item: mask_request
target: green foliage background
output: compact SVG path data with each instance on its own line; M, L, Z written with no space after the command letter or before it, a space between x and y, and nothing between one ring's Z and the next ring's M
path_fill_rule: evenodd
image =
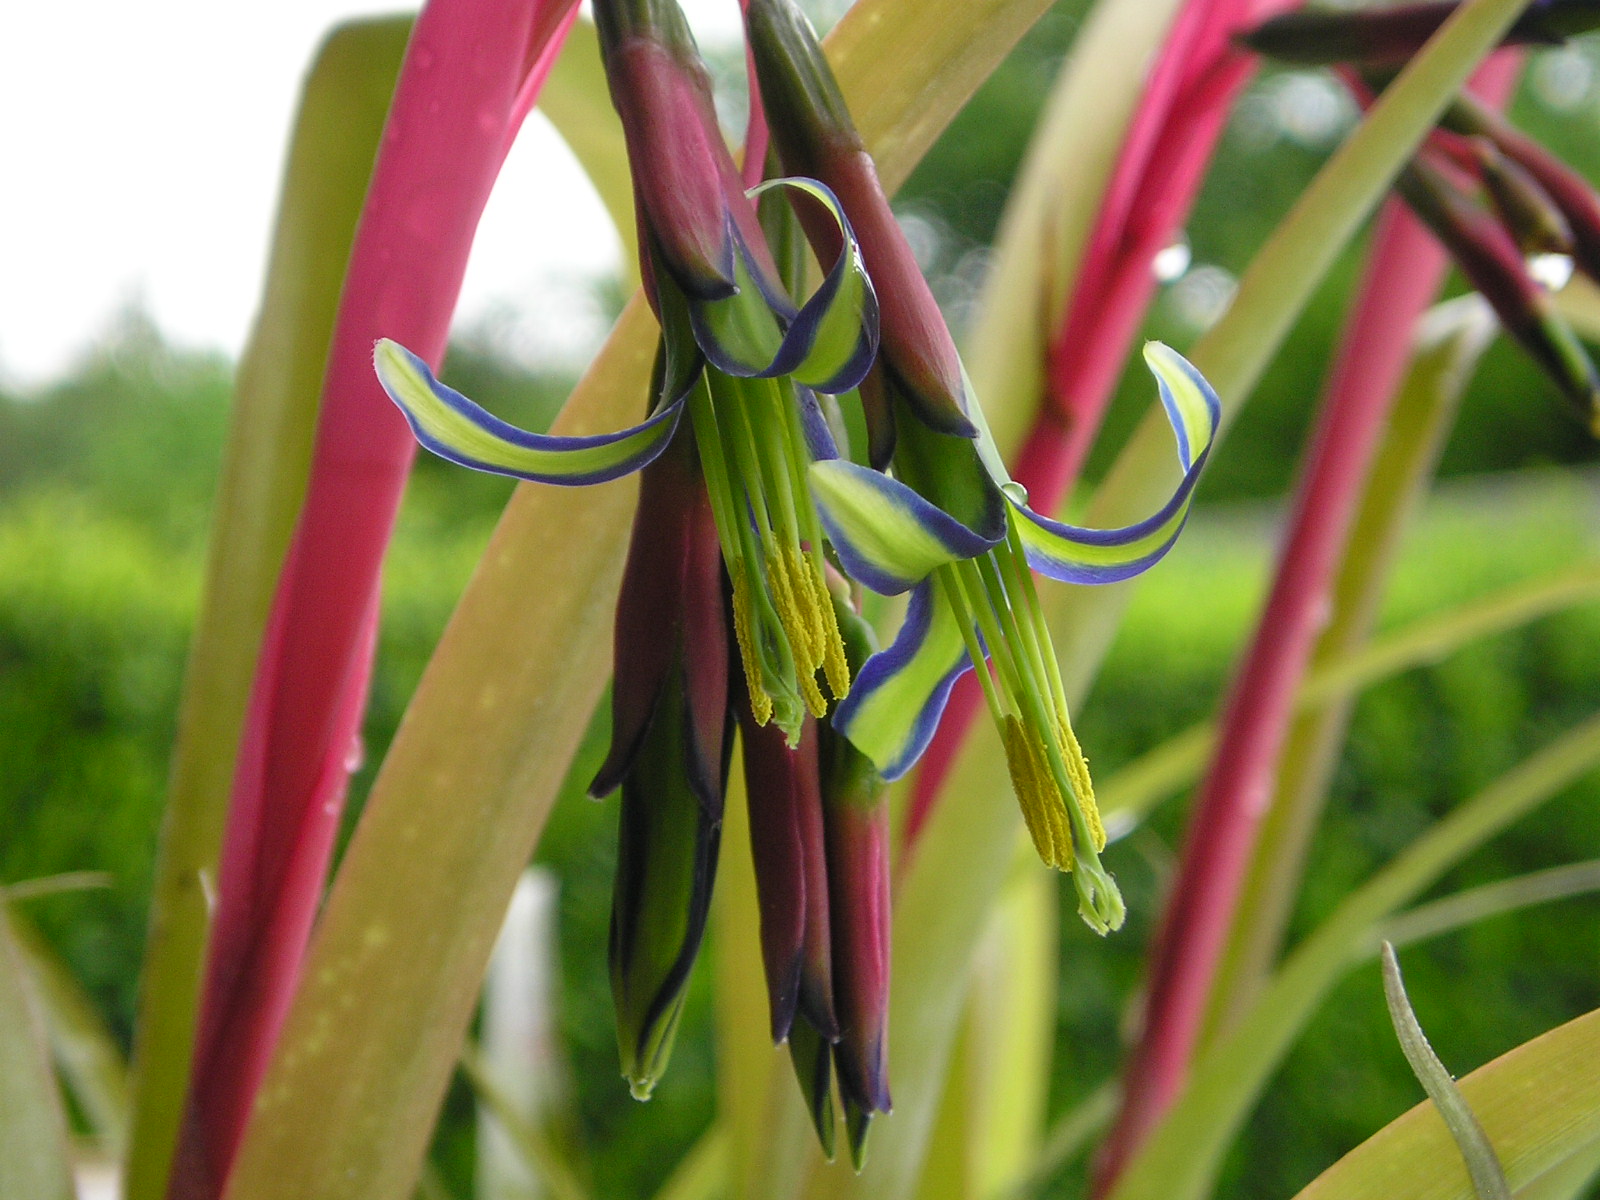
M109 888L31 900L25 909L101 1006L119 1037L128 1039L169 747L229 397L230 364L171 348L136 312L65 380L36 394L0 394L0 882L86 869L108 872ZM1104 773L1209 713L1255 612L1274 550L1275 502L1290 481L1354 269L1348 262L1309 314L1202 485L1202 507L1179 549L1143 589L1082 720L1081 737ZM1440 814L1588 712L1600 690L1600 613L1589 609L1547 619L1376 688L1361 701L1296 922L1303 929ZM1593 448L1547 384L1504 346L1490 354L1445 459L1452 482L1432 505L1392 590L1386 621L1421 614L1595 553ZM704 969L691 997L670 1076L649 1106L634 1105L617 1075L604 963L614 812L579 796L593 762L580 761L538 853L562 878L560 1017L576 1088L579 1135L593 1155L596 1195L645 1196L711 1114L712 1058ZM1407 952L1407 979L1421 1019L1446 1063L1459 1073L1600 1002L1600 901L1591 898L1491 920ZM1274 1085L1232 1160L1224 1195L1285 1196L1420 1095L1388 1031L1376 968L1357 970L1330 1001ZM957 318L1041 98L1085 5L1065 2L1035 30L923 165L902 202L931 232L929 262ZM420 460L386 575L385 623L355 809L510 484ZM1105 943L1065 921L1052 1111L1063 1111L1116 1068L1121 1027L1181 829L1182 804L1173 804L1108 856L1129 897L1130 927ZM1324 148L1251 136L1234 128L1188 234L1196 260L1237 272L1319 162ZM1441 892L1595 855L1600 844L1600 786L1591 781L1451 873ZM550 417L571 382L557 371L532 377L460 345L445 372L455 385L526 424ZM1524 99L1515 117L1595 176L1599 86L1591 80L1588 105L1561 116ZM465 1092L453 1094L437 1152L447 1180L465 1194L471 1171ZM1150 400L1142 374L1124 389L1091 474ZM1150 331L1183 345L1193 334L1163 298ZM1079 1194L1079 1168L1053 1182L1049 1194ZM603 721L590 738L589 759L604 746Z

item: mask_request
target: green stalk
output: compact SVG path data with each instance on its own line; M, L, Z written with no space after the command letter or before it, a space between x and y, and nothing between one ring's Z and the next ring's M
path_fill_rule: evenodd
M70 1167L67 1128L35 998L29 987L23 954L13 935L10 915L0 903L0 1118L0 1196L29 1200L71 1200L75 1193Z
M477 1045L469 1041L462 1054L461 1069L478 1101L504 1130L538 1180L553 1200L590 1200L589 1193L573 1168L544 1130L528 1120L515 1101L497 1085Z
M1400 914L1387 921L1374 935L1374 941L1384 941L1403 946L1470 926L1486 919L1552 901L1600 891L1600 860L1589 860L1525 874L1450 895Z
M1503 1055L1459 1081L1465 1099L1484 1126L1505 1169L1513 1193L1524 1200L1570 1200L1592 1176L1600 1159L1600 1073L1593 1069L1600 1056L1600 1010L1575 1019ZM1432 1104L1424 1102L1400 1117L1324 1172L1295 1200L1475 1200L1474 1190L1445 1125Z
M345 267L410 24L409 18L390 18L343 26L327 38L307 79L289 153L260 315L239 366L203 587L203 603L191 645L156 870L134 1052L132 1135L125 1190L129 1200L162 1200L187 1085L209 918L206 880L215 883L225 811L255 663L280 566L305 491L318 399Z
M1338 702L1371 685L1406 670L1444 658L1471 641L1520 626L1556 612L1600 598L1600 563L1586 563L1546 578L1519 583L1439 615L1431 615L1372 642L1344 658L1314 668L1295 700L1302 712ZM1216 732L1213 722L1200 722L1156 747L1105 780L1099 788L1101 802L1123 832L1135 825L1162 799L1189 784L1202 769L1212 749Z
M1381 953L1384 990L1391 1021L1409 1065L1446 1124L1466 1166L1478 1200L1513 1200L1505 1173L1483 1129L1447 1069L1431 1047L1408 999L1394 947L1385 941Z
M1592 717L1520 764L1444 818L1345 900L1291 955L1234 1029L1208 1046L1197 1060L1186 1088L1119 1181L1112 1200L1198 1200L1208 1194L1226 1150L1279 1063L1319 1003L1367 943L1372 928L1437 880L1440 875L1482 844L1600 766L1600 717Z
M114 1156L119 1158L126 1150L129 1113L129 1077L121 1049L97 1008L63 961L29 923L13 912L10 917L10 929L19 958L32 982L42 1010L48 1042L59 1073L86 1120L91 1134ZM20 885L4 889L4 900L18 900Z

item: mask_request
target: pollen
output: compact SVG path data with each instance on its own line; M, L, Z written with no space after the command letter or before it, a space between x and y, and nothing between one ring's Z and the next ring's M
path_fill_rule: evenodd
M1001 726L1002 738L1012 782L1025 822L1038 854L1046 864L1067 871L1072 870L1074 859L1073 847L1066 817L1065 805L1049 769L1045 750L1037 734L1015 716L1007 714Z
M1107 843L1107 837L1095 796L1086 758L1068 721L1061 717L1057 729L1069 781L1075 793L1075 798L1092 835L1096 852L1104 850Z
M790 644L799 690L810 713L819 719L827 714L828 704L815 678L818 669L825 665L827 643L814 588L810 579L810 565L794 546L784 546L768 557L768 573L773 599L781 624Z
M753 715L758 725L766 725L773 715L773 700L764 687L758 660L755 656L755 646L752 624L750 591L743 564L735 561L728 564L732 588L733 623L741 661L744 671Z
M849 694L851 675L831 597L821 571L814 560L807 559L804 577L810 590L817 627L817 637L822 650L822 668L831 693L836 700L842 700Z

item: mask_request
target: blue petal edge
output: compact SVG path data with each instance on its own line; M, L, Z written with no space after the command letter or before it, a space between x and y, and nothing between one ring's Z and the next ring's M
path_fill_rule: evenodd
M606 447L670 422L674 432L683 407L683 398L676 399L636 426L609 434L570 436L540 434L528 431L501 420L454 389L439 382L426 361L399 343L382 338L375 348L386 341L404 357L440 401L466 419L492 435L520 447L558 453ZM577 475L521 472L477 460L456 450L427 433L385 379L382 367L375 362L375 369L383 389L400 410L420 445L443 459L476 470L530 481L565 486L585 486L621 478L646 466L660 455L671 438L670 433L642 452L606 469Z
M837 707L831 719L834 728L848 738L852 718L876 690L892 679L916 656L931 629L935 599L931 583L923 582L912 594L905 618L892 644L869 658L858 673L849 694ZM973 664L963 648L958 659L929 693L914 718L900 754L890 762L874 764L887 781L899 779L913 767L932 740L954 684Z
M822 467L848 475L862 485L883 494L893 506L903 510L949 552L950 560L973 558L991 549L998 541L984 538L898 480L868 467L841 459L814 464L812 470ZM819 501L816 507L826 533L849 576L881 595L896 595L908 591L926 578L926 574L908 578L884 570L854 545L846 531L835 519L828 506Z

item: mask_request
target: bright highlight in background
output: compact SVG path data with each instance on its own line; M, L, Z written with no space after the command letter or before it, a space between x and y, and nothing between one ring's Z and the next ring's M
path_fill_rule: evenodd
M141 307L177 344L238 354L258 301L286 142L302 76L327 29L347 17L395 12L399 6L379 0L280 0L268 8L193 0L157 0L143 7L92 0L87 5L7 4L0 7L0 42L9 52L0 80L0 155L8 178L0 240L0 383L37 386L63 373L130 304ZM506 351L526 357L580 353L599 335L588 285L617 266L620 244L579 167L549 126L536 115L527 123L488 208L467 274L457 326L489 325ZM739 10L733 0L688 0L686 5L708 50L736 36Z

